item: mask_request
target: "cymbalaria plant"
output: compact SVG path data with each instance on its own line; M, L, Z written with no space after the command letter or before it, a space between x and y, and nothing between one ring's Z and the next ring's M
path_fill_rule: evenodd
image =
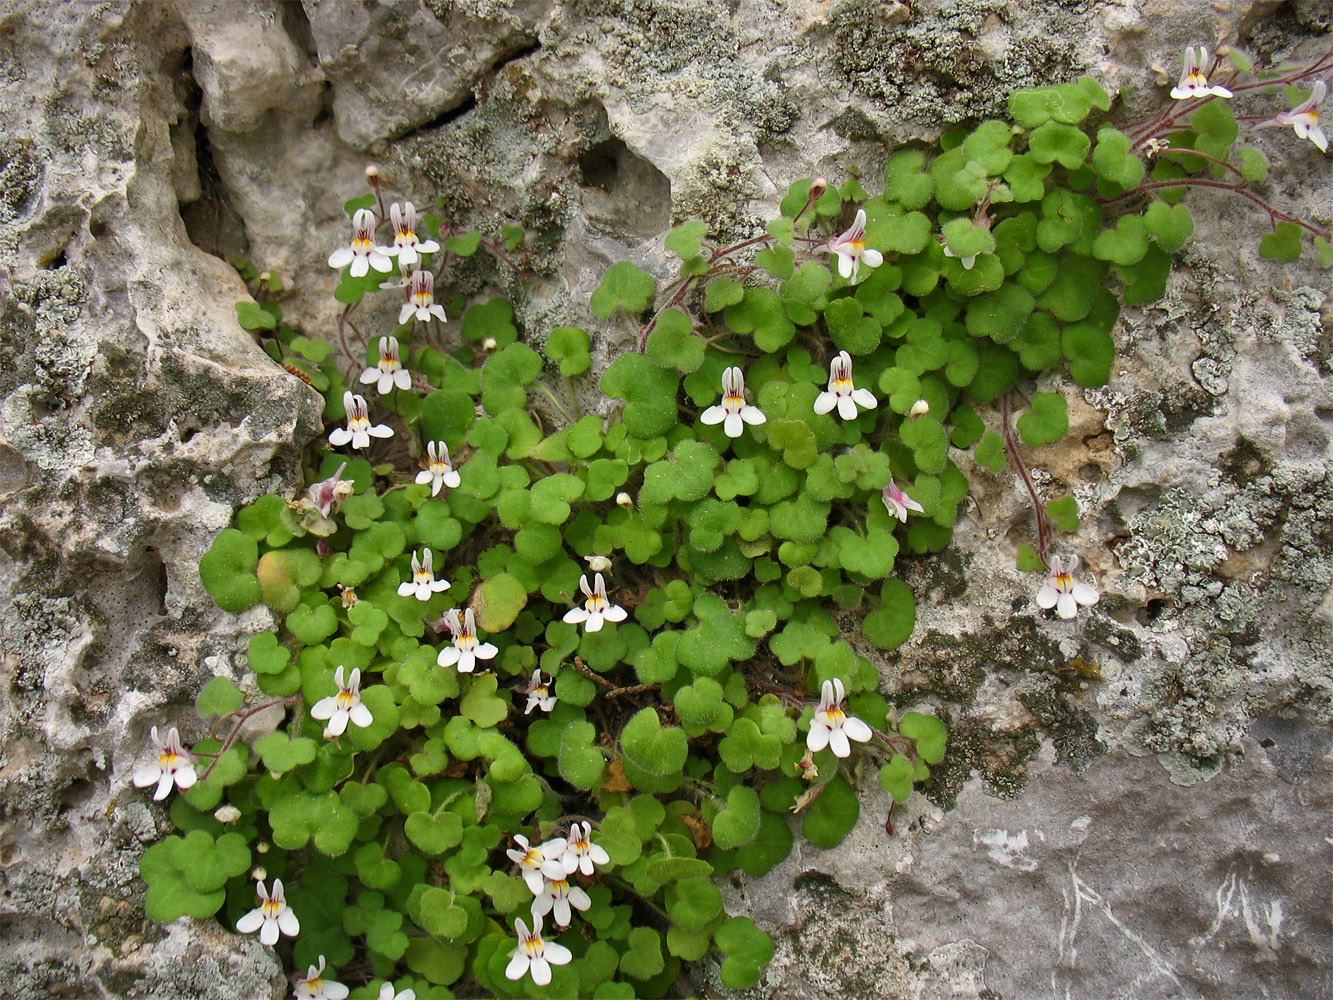
M679 272L665 285L625 260L610 267L588 304L604 340L633 337L626 352L595 376L583 328L519 329L511 303L450 295L451 264L484 250L516 268L523 260L521 229L486 240L402 199L387 210L380 172L367 170L371 192L346 203L353 242L331 251L343 310L328 342L283 324L271 274L242 266L261 301L238 304L237 317L272 356L324 396L326 426L295 499L268 495L242 509L199 564L202 581L226 612L266 605L277 626L249 639L247 696L227 677L215 677L197 698L200 722L152 739L133 783L167 797L178 832L143 855L149 916L211 916L278 949L300 995L417 996L650 997L678 994L684 964L711 960L732 989L757 984L774 946L749 917L728 915L716 880L736 870L759 877L787 857L796 836L832 848L855 826L871 776L900 804L946 755L945 723L885 700L875 663L911 636L916 600L894 564L945 550L973 477L1014 470L1034 505L1036 544L1017 553L1020 568L1043 574L1030 590L1054 630L1097 599L1073 551L1055 555L1056 533L1079 527L1074 499L1041 495L1022 452L1061 440L1069 428L1064 395L1031 388L1048 371L1082 387L1103 386L1113 366L1119 309L1156 300L1194 225L1183 199L1196 188L1258 208L1273 222L1259 252L1278 261L1296 260L1308 235L1322 264L1333 263L1328 231L1278 210L1258 188L1269 166L1260 149L1240 145L1235 106L1312 138L1333 52L1309 66L1257 74L1236 49L1215 57L1191 46L1179 84L1150 119L1120 124L1111 96L1092 79L1013 93L1008 117L946 132L937 147L888 151L882 178L797 180L764 231L728 245L689 220L665 236ZM356 312L366 296L402 297L397 328L359 329ZM608 404L581 412L598 388Z

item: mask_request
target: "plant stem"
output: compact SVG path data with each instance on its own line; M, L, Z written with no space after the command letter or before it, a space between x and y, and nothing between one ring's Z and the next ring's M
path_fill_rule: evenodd
M215 756L213 761L197 780L201 782L207 778L223 755L228 751L235 741L244 723L256 714L276 705L290 705L298 703L301 699L298 695L270 700L241 714L233 712L220 718L218 724L228 717L237 716L236 720L230 732Z
M1038 554L1045 566L1049 566L1048 556L1050 533L1049 519L1045 509L1040 500L1025 465L1018 453L1010 424L1009 394L1005 393L1002 397L1002 425L1003 437L1007 450L1017 469L1031 501L1037 526Z

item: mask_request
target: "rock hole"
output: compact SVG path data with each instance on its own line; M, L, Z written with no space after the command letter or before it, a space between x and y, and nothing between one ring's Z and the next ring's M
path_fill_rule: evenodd
M68 261L64 246L47 255L38 265L45 270L55 270L63 268L67 265Z
M194 80L192 49L186 48L176 77L182 105L181 119L173 129L173 146L177 148L177 171L189 171L188 157L192 154L198 183L183 184L178 178L177 191L181 202L180 213L190 240L199 249L225 260L248 256L249 248L243 222L231 208L227 191L214 159L207 131L201 120L202 91Z
M611 137L593 146L579 160L584 209L590 221L600 229L610 234L642 240L650 238L670 227L670 180L651 163L635 154L619 139Z
M95 239L103 237L107 232L108 228L105 222L98 220L90 222L88 229L90 236Z
M96 786L93 781L86 779L76 779L67 786L62 794L58 814L63 815L76 810L85 805L91 800L96 790Z
M1164 599L1156 598L1149 600L1145 606L1136 611L1136 619L1140 625L1149 625L1170 608L1169 602Z

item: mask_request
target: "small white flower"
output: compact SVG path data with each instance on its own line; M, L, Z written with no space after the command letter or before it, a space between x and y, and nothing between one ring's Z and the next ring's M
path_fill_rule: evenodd
M318 720L329 720L325 732L326 738L341 736L346 729L349 720L362 729L372 725L373 717L369 709L362 703L359 692L360 668L353 668L345 684L343 674L345 666L339 665L335 672L335 681L339 688L339 693L321 699L311 709L311 716Z
M828 389L817 396L813 408L816 414L827 414L836 407L839 415L843 420L851 420L857 417L859 407L866 409L874 409L878 406L875 396L867 389L854 387L852 379L852 361L849 352L842 351L831 360Z
M629 493L622 491L617 493L615 499L615 503L619 506L626 509L632 509L634 502Z
M567 874L573 874L576 870L587 876L594 875L594 865L607 865L610 861L609 854L600 846L590 842L591 825L587 822L581 823L573 822L566 850L561 860Z
M859 279L859 270L862 263L869 268L875 268L883 264L883 256L879 251L865 247L864 241L867 218L864 209L860 209L848 230L838 236L830 238L826 246L817 249L821 252L831 252L838 256L838 270L840 275L855 285Z
M395 238L393 246L379 247L381 253L390 256L396 256L401 269L405 271L420 260L423 253L435 253L441 248L435 240L420 241L415 232L417 221L416 210L411 202L405 202L402 210L397 203L391 204L390 215L395 231Z
M908 411L909 418L915 419L929 414L930 410L929 403L924 399L917 399Z
M394 987L391 982L386 982L381 985L377 1000L416 1000L416 995L414 990L410 988L396 992Z
M604 555L594 554L583 557L588 564L589 570L595 572L608 572L612 567L612 563L610 559Z
M923 507L900 489L892 478L887 486L883 487L882 498L884 503L890 514L898 518L901 522L906 523L909 510L920 513L924 512Z
M434 275L429 270L413 270L410 277L408 300L402 307L399 314L399 324L406 323L410 317L422 322L429 321L433 316L443 322L447 322L447 316L442 306L434 303L433 294Z
M294 989L293 997L297 1000L345 1000L350 991L348 987L330 979L324 979L325 957L320 954L317 965L310 965L306 976L297 978Z
M447 580L442 579L436 580L433 571L433 555L429 547L421 550L420 558L415 552L411 557L412 579L399 585L397 592L400 597L413 596L420 601L429 601L432 595L449 589L451 585Z
M593 588L589 587L586 575L580 576L580 588L585 596L584 607L571 609L563 618L563 622L574 624L585 623L585 631L590 633L600 631L605 621L616 623L623 622L627 617L627 612L618 605L611 604L607 598L603 576L597 572Z
M528 699L524 712L526 716L535 708L539 708L544 712L551 712L557 701L557 697L550 689L551 682L547 682L544 678L543 671L538 667L533 673L528 685L520 690L527 695Z
M851 751L849 739L859 742L868 742L873 734L869 726L858 718L846 714L842 707L845 691L841 679L834 679L823 682L821 701L812 718L807 736L807 748L813 752L818 752L830 746L836 757L847 758Z
M1187 46L1184 56L1184 64L1181 76L1177 85L1170 93L1171 97L1178 100L1188 100L1213 96L1231 98L1234 94L1224 86L1209 86L1204 68L1209 56L1206 47L1200 46L1196 49L1192 46Z
M429 467L419 472L415 480L417 484L431 483L431 496L437 496L444 485L453 490L461 484L460 474L453 469L447 444L443 441L432 441L427 444Z
M372 266L379 272L386 273L392 270L393 262L374 243L375 216L370 210L362 208L356 212L353 219L354 234L350 246L337 248L328 259L329 266L339 270L351 263L350 273L353 278L364 277Z
M181 745L177 727L170 727L165 740L159 739L158 730L155 725L150 731L150 739L157 752L157 761L137 769L132 776L133 786L142 788L157 784L153 799L159 801L167 797L173 782L180 791L186 791L196 783L195 757Z
M266 891L263 881L258 882L256 890L263 903L240 918L236 926L240 933L252 933L258 929L261 943L271 947L278 941L279 932L289 937L296 937L300 929L299 921L286 902L281 879L274 879L272 895Z
M571 907L585 912L591 905L591 900L586 891L576 885L571 886L564 877L554 880L548 880L534 900L531 911L535 920L553 912L557 928L569 927L572 917Z
M1073 574L1079 569L1079 556L1071 556L1067 568L1059 556L1052 557L1047 579L1036 595L1036 603L1043 609L1055 608L1057 614L1060 618L1068 620L1076 617L1078 605L1090 606L1097 603L1100 595L1095 588L1086 584L1073 582Z
M309 502L317 509L322 517L327 518L335 504L340 504L352 495L354 488L353 480L342 480L341 476L348 464L344 460L331 477L313 484L308 491Z
M359 379L362 384L376 384L376 389L381 395L386 394L394 389L407 390L411 388L412 382L410 373L400 363L399 342L393 335L379 338L379 359L376 367L364 369Z
M493 337L488 337L484 339L482 344L483 350L489 353L498 349L498 341Z
M510 980L518 980L530 971L535 985L548 986L552 977L551 965L566 965L573 959L570 950L556 942L546 942L541 938L542 921L540 917L533 916L533 929L530 934L521 918L516 918L514 923L518 941L504 975Z
M563 838L557 838L534 847L529 845L527 838L522 835L515 835L513 839L519 844L521 849L507 849L506 853L510 860L519 865L522 876L533 895L540 895L546 880L563 879L567 875L562 860L568 842Z
M242 815L240 809L229 803L218 808L213 815L216 821L223 824L230 824L236 822Z
M392 428L384 424L372 425L368 418L368 407L364 396L345 391L343 399L348 423L346 428L335 428L329 435L330 444L339 448L349 442L355 450L369 447L371 437L386 438L394 436Z
M708 407L699 417L704 425L723 423L725 434L731 438L738 438L743 430L743 423L758 425L765 423L766 417L758 408L745 402L743 371L738 367L727 367L722 376L723 398L721 404Z
M1327 92L1327 86L1324 80L1315 80L1310 96L1290 111L1279 112L1272 119L1258 124L1258 128L1281 126L1291 126L1299 138L1308 138L1322 152L1328 152L1328 139L1319 123L1319 113L1314 109L1322 103Z
M474 612L470 607L465 609L461 622L457 610L452 610L446 614L446 624L453 635L453 645L446 647L438 653L437 664L442 667L457 666L458 673L471 673L475 669L476 661L493 659L498 654L498 647L489 643L479 643L477 639Z

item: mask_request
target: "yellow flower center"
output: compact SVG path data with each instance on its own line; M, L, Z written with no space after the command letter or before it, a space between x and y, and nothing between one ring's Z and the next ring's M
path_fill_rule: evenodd
M348 690L344 689L339 692L336 698L337 705L340 710L347 711L351 708L355 700L355 696Z
M353 240L352 247L354 253L368 253L373 244L371 240L366 238L358 237Z
M864 241L853 241L849 244L859 255L865 248Z
M850 379L842 378L834 380L834 390L835 394L850 394L853 390L853 384Z
M165 772L175 770L178 755L171 751L165 751L159 755L159 769Z
M1056 585L1058 590L1072 590L1073 586L1072 576L1066 573L1056 576Z

